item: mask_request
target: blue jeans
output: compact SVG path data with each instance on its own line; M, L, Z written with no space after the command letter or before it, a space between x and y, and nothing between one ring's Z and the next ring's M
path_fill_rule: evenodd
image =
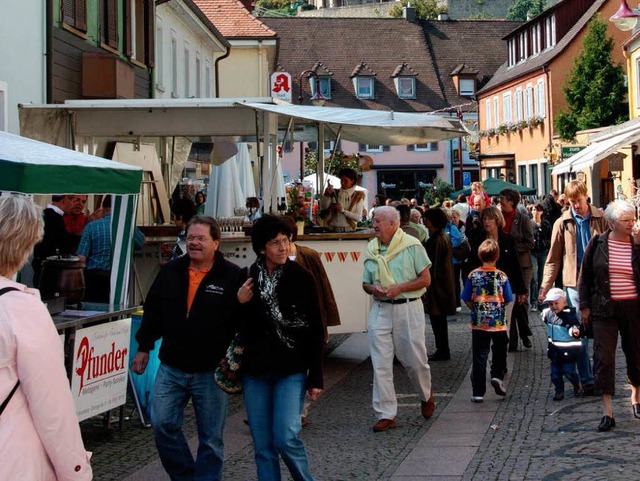
M530 286L530 303L533 307L538 305L538 295L544 269L544 267L548 253L548 250L540 253L536 253L532 252L531 254L533 269L533 274Z
M503 379L507 366L507 346L509 341L507 331L484 331L472 328L472 373L471 377L473 396L484 396L486 389L486 367L490 348L492 352L491 373L491 378Z
M157 374L151 408L151 421L157 448L164 468L169 475L172 481L213 481L222 479L223 457L223 433L227 412L227 396L215 383L213 371L190 374L161 363ZM199 440L197 456L194 461L182 429L184 409L191 398L195 413Z
M243 397L253 440L258 479L260 481L279 481L281 477L279 457L282 458L294 480L308 481L313 479L310 473L307 454L299 435L301 428L301 418L305 395L306 381L306 373L298 373L286 376L267 374L257 376L243 375Z
M574 362L551 361L551 380L555 388L555 394L564 393L564 378L570 381L574 389L575 394L579 389L579 379L576 370L576 363Z
M581 383L583 387L589 387L594 385L594 376L591 361L589 354L589 338L582 338L582 354L577 362L578 371ZM580 311L579 298L577 288L566 288L568 302L571 307L575 307L577 315L580 316Z

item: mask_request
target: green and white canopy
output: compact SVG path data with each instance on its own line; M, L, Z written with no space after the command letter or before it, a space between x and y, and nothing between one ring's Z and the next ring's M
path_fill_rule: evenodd
M111 295L110 302L115 305L121 305L127 298L131 263L133 230L135 226L137 204L143 170L139 167L127 165L0 131L0 191L27 194L115 194L116 198L112 205L112 262Z

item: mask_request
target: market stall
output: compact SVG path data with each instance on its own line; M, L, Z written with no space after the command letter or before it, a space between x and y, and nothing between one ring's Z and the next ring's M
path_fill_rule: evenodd
M141 180L141 169L0 131L0 190L5 194L115 194L112 212L112 237L113 261L110 305L85 305L79 309L65 311L54 318L55 326L64 335L65 361L73 390L79 420L125 404L127 383L130 319L123 319L133 308L126 306L132 255L132 241L136 206ZM96 362L100 363L103 355L106 361L104 369L94 367Z

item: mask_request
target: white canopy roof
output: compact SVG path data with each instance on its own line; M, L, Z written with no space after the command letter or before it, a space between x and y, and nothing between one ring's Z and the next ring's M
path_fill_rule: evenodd
M290 117L307 122L323 123L336 133L340 129L342 139L366 144L385 145L405 145L426 143L455 138L468 134L457 121L431 114L342 108L338 107L326 107L306 106L287 104L271 104L246 102L237 105L277 114L284 117Z

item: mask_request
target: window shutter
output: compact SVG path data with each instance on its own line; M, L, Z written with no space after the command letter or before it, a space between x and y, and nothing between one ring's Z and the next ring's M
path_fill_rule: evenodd
M75 26L74 7L75 0L61 0L61 7L63 22L71 26Z
M366 152L367 148L366 144L363 144L359 143L358 146L358 151L361 152Z
M308 142L307 144L310 151L317 151L317 141L310 141L312 142Z
M415 144L410 144L412 145L407 145L406 148L407 151L414 151L415 149Z
M86 0L75 0L75 17L74 22L75 28L84 32L88 31L87 30L87 19Z
M146 64L149 67L155 67L155 19L154 4L153 0L145 0L145 42Z
M382 148L383 152L387 152L390 151L390 146L383 145Z
M134 46L135 39L132 38L132 25L135 20L132 16L132 0L123 0L123 13L124 35L124 51L127 56L133 57L134 51L133 44Z
M430 150L433 151L437 151L438 149L438 142L433 142L431 143L430 144Z
M107 45L113 48L118 49L119 45L118 38L118 5L117 0L106 0L107 4Z

